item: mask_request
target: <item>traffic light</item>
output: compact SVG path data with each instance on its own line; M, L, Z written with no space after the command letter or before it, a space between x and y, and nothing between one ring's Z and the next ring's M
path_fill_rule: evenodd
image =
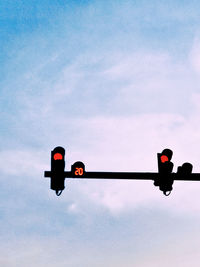
M65 188L64 184L65 176L64 174L65 162L64 158L65 154L65 149L62 147L57 147L52 151L51 152L51 189L56 191L56 195L60 195L64 189Z
M74 163L71 167L71 169L72 177L76 178L80 177L84 177L85 171L85 166L83 162L78 161Z
M173 180L170 174L172 173L173 165L173 164L171 161L172 156L173 154L172 150L168 149L165 149L161 152L163 153L157 153L158 163L158 170L159 174L158 179L155 179L154 184L155 186L159 186L159 188L162 192L163 190L164 195L168 196L171 192L173 188L172 185L174 181Z
M193 165L187 162L185 163L181 166L178 167L177 172L178 176L183 177L181 176L186 176L192 173Z

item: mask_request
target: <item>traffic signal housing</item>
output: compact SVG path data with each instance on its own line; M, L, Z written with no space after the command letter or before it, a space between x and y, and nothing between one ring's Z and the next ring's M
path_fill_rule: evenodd
M171 176L172 171L173 169L173 165L174 165L171 161L172 156L173 154L172 150L168 149L165 149L161 152L163 153L157 153L158 165L158 171L159 175L157 179L154 181L154 185L157 186L159 186L159 188L164 194L164 195L168 196L171 192L173 188L172 185L174 181Z
M192 173L193 165L190 163L187 162L185 163L181 166L178 167L177 172L178 176L183 177L184 175L184 177L191 174Z
M72 177L76 178L81 177L79 178L84 177L85 173L85 166L83 162L79 161L75 162L71 167L71 169Z
M51 189L56 191L56 195L60 195L64 189L65 187L64 183L65 177L64 171L65 167L65 158L64 160L65 154L65 150L64 148L60 146L53 149L55 150L51 151Z

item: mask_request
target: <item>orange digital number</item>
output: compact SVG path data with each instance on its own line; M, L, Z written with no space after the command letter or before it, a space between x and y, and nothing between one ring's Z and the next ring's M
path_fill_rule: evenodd
M75 174L75 175L79 176L77 175L82 176L83 174L83 168L80 168L76 167Z

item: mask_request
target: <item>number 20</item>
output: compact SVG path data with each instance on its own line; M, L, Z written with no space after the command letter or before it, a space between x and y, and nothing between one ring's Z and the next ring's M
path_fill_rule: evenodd
M75 174L75 175L79 176L77 175L82 176L83 174L83 168L80 168L76 167Z

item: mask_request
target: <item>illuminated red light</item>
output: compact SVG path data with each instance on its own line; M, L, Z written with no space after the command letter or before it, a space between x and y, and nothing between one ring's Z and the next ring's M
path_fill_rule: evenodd
M162 155L161 158L160 158L162 163L166 163L164 162L169 161L168 157L166 155Z
M54 159L55 160L62 160L63 158L62 154L58 153L56 153L56 155L55 153L53 157Z

